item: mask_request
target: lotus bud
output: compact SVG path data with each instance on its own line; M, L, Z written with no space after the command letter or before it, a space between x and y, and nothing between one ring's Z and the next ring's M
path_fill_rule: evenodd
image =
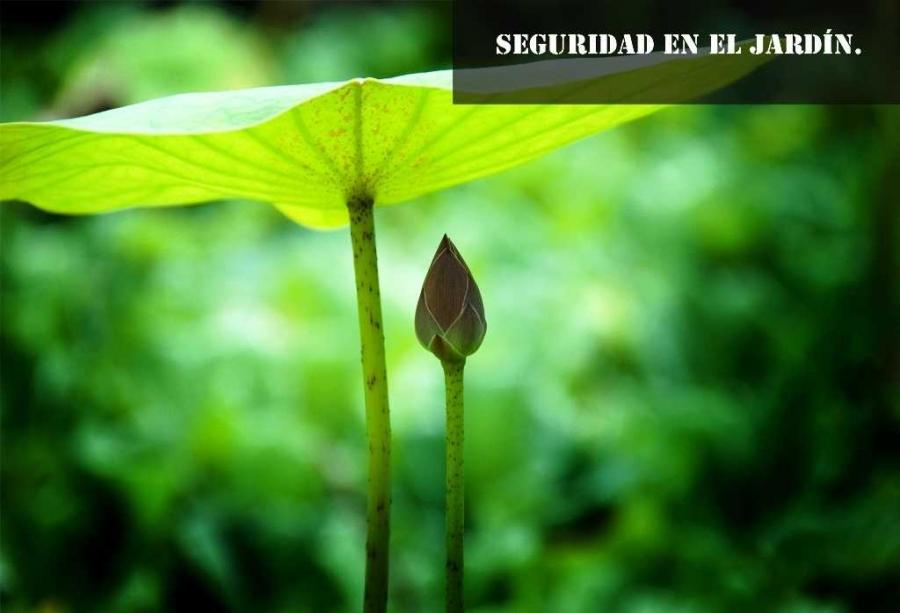
M482 299L479 289L468 267L450 239L445 234L432 261L421 290L415 317L415 327L417 338L424 347L444 362L462 362L479 348L486 331L486 324Z

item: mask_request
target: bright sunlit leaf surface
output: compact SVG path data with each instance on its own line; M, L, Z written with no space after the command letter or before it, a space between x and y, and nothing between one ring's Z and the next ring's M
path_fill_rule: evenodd
M270 202L297 222L320 229L346 224L345 203L352 197L372 197L379 206L396 203L512 167L582 137L649 114L662 105L506 105L453 105L450 70L380 80L358 79L345 82L260 88L225 92L176 95L74 119L42 123L24 122L0 125L0 199L21 199L52 212L77 214L103 212L131 207L181 205L230 197ZM704 56L674 60L603 77L592 85L622 89L623 99L658 83L667 70L677 77L679 94L684 98L702 95L740 77L761 63L760 58ZM704 70L685 70L696 65Z

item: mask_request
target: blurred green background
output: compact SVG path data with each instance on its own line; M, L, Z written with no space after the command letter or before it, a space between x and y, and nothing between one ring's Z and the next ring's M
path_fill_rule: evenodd
M443 609L443 395L440 365L415 341L412 319L420 285L438 239L447 231L467 259L483 291L489 325L486 341L467 369L467 597L470 611L575 612L612 611L897 611L900 580L900 285L897 108L772 106L736 107L683 106L582 142L502 175L377 212L395 447L391 609L414 612ZM305 231L258 202L223 203L80 218L47 215L19 202L0 206L2 293L2 489L0 603L7 612L355 611L362 601L365 447L356 316L348 233ZM82 114L171 93L390 75L449 66L450 6L442 3L5 3L2 33L2 120L41 119Z

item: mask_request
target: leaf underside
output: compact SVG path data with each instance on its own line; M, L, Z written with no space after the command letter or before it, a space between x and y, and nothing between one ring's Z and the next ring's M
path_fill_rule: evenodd
M140 206L169 206L232 198L270 202L298 223L317 228L336 227L347 223L346 202L355 197L369 197L384 206L507 169L580 138L651 113L663 105L584 105L562 104L524 105L453 105L450 70L382 80L360 79L342 82L172 96L80 118L43 123L23 122L0 125L0 200L21 199L49 211L74 214L96 213ZM690 59L666 60L653 66L604 76L586 86L622 88L622 100L656 82L667 72L677 76L679 92L685 99L705 94L746 74L762 62L749 56L702 56Z

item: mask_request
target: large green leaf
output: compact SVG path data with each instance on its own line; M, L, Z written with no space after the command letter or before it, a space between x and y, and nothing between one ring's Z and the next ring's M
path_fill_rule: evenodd
M453 105L449 70L380 80L360 79L344 82L177 95L75 119L41 123L22 122L0 125L0 199L23 199L52 212L93 213L130 207L187 204L223 198L243 198L271 202L297 222L316 227L334 227L346 222L345 202L353 196L372 196L378 205L392 204L509 168L577 139L651 113L661 105L587 105L565 104L525 105ZM740 77L764 61L757 56L708 56L657 60L644 67L621 71L600 71L578 87L611 88L623 102L663 84L683 99L702 95ZM567 89L558 90L563 102Z

